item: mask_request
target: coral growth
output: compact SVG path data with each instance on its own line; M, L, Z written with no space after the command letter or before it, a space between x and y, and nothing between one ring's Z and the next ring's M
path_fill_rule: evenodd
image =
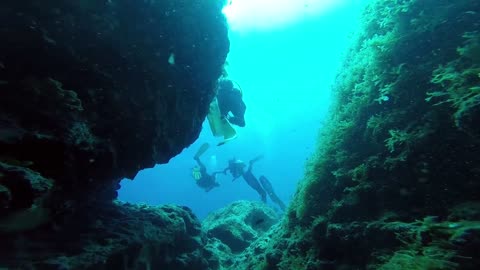
M362 16L363 23L345 59L333 87L334 101L329 119L321 131L316 152L307 165L306 174L293 201L281 230L275 231L263 257L252 253L242 269L248 269L254 264L263 265L264 269L476 269L480 263L478 257L473 255L480 246L478 224L478 208L470 207L463 212L474 213L459 219L457 205L478 205L480 150L480 127L478 60L478 26L480 22L480 2L464 0L452 2L445 0L379 0L369 3Z
M480 105L480 32L467 32L462 35L465 40L462 47L456 48L459 56L458 59L449 62L444 66L441 65L433 71L433 75L431 82L440 86L442 90L431 92L427 92L427 96L426 101L438 100L435 105L447 103L451 104L455 111L453 115L454 120L457 127L462 128L462 120L469 115L476 112L474 109L478 109Z

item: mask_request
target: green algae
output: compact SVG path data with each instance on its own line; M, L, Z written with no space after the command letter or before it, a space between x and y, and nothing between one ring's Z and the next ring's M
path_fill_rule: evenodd
M435 221L426 217L434 215L448 216L451 212L450 206L466 200L474 200L477 196L473 190L478 188L472 166L478 163L478 136L467 129L473 126L464 124L475 118L480 87L476 60L478 56L478 36L474 29L480 20L477 14L466 13L479 7L478 3L459 1L453 4L448 1L387 0L372 2L364 11L362 27L346 56L333 87L334 99L329 118L319 135L317 150L306 166L306 174L287 214L290 231L302 228L310 232L316 231L314 238L309 240L317 252L313 254L303 251L296 255L284 255L281 265L285 269L302 269L305 265L297 266L298 256L305 261L335 261L335 266L353 269L372 266L376 269L459 269L463 262L458 260L467 248L452 245L467 231L476 231L475 220L464 220L457 224L451 220ZM291 245L305 241L310 233L288 236ZM377 227L385 213L393 213L383 227ZM374 234L384 234L384 240L380 242ZM315 226L311 226L320 216L322 221Z
M245 269L290 269L477 269L479 262L476 253L479 247L480 221L478 203L480 151L480 133L471 132L479 126L476 94L478 83L476 66L478 57L476 28L480 25L480 14L471 11L480 9L480 2L439 0L378 0L370 2L363 14L363 23L346 55L333 86L334 99L328 120L320 132L316 151L306 164L306 173L288 210L282 232L274 235L265 256L252 255Z
M445 252L445 250L440 249L433 247L435 248L426 248L421 251L411 250L409 249L396 251L394 255L390 258L388 262L384 264L377 268L381 270L401 270L405 269L418 270L442 270L457 269L458 266L459 265L448 260L453 256L451 252Z
M457 127L461 128L463 119L470 114L472 110L480 105L480 33L476 32L465 32L462 36L465 40L461 47L457 47L458 58L443 65L441 65L433 71L431 82L434 84L439 85L441 90L431 92L427 92L427 97L425 100L428 102L436 100L435 106L447 103L451 104L455 111L453 115L453 118Z

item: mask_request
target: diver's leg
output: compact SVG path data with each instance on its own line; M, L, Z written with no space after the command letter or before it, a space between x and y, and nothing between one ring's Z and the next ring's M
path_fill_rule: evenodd
M266 193L264 189L263 189L258 181L255 177L254 175L249 172L245 173L244 172L243 176L248 185L254 189L260 195L263 202L266 203Z
M283 211L287 210L286 209L286 206L280 198L274 193L273 194L269 194L270 197L272 201L278 205L281 209Z
M260 176L260 182L263 187L266 191L269 196L274 203L275 203L284 211L286 208L285 204L281 200L276 194L274 191L273 187L270 182L264 175Z
M262 188L261 192L262 191L260 194L262 202L265 203L267 203L266 193Z

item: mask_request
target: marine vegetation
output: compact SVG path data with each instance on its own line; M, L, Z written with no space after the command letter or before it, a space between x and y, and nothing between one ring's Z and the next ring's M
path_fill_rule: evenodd
M460 128L463 127L462 123L463 119L477 112L480 105L480 33L477 31L473 32L465 32L462 36L465 40L461 47L457 47L458 58L443 65L441 65L433 71L433 75L431 82L439 85L440 90L432 92L427 92L427 101L437 100L436 105L440 105L445 103L449 103L455 109L454 118L456 126Z
M474 269L480 264L478 256L474 255L480 246L479 207L480 121L480 38L478 30L480 26L480 2L467 0L452 1L442 0L377 0L369 2L362 16L362 23L339 71L333 86L334 100L329 119L319 135L317 151L308 162L305 176L299 187L281 230L274 235L263 256L252 255L244 263L245 270L254 265L263 265L263 269Z

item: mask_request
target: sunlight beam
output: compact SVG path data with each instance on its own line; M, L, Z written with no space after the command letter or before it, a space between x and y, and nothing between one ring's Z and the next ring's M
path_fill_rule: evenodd
M345 0L232 0L224 7L223 12L227 17L231 30L243 30L266 29L281 26L301 18L305 18L306 16L317 15L346 2Z

